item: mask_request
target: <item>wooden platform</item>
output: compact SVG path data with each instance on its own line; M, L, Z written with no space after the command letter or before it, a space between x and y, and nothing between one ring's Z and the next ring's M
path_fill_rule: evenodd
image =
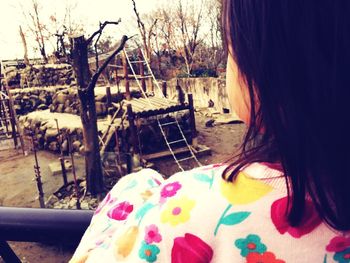
M153 97L148 97L147 99L145 98L137 98L139 99L134 98L129 101L125 101L124 106L126 111L126 106L127 104L131 104L133 112L135 113L136 117L143 118L163 114L180 111L183 110L189 110L189 105L187 104L180 104L176 101L169 100L165 98Z

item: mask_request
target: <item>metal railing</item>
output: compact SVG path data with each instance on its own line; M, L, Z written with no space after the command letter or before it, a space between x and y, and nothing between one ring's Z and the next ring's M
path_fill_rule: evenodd
M60 244L78 244L85 231L89 225L94 211L86 210L72 210L50 209L26 208L20 208L0 207L0 255L4 260L6 262L21 262L6 241L13 241L36 242Z

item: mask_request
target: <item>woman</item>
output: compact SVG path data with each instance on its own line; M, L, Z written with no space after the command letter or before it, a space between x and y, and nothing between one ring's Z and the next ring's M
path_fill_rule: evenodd
M252 0L223 0L223 27L228 50L227 89L232 106L248 127L241 154L237 161L196 169L188 172L176 174L166 181L154 171L146 170L125 177L117 184L97 210L91 224L71 262L350 262L350 216L348 187L350 183L350 174L348 166L350 143L347 139L347 124L350 120L347 104L350 97L350 5L350 1ZM260 137L256 147L247 149L246 145Z

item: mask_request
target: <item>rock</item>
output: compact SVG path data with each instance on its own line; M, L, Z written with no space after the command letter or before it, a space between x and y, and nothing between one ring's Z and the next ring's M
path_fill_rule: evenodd
M70 107L66 107L64 110L65 113L69 113L69 114L73 113L73 109Z
M74 198L70 200L69 205L70 208L76 207L77 202L78 201Z
M56 151L55 152L59 150L58 143L55 141L54 141L50 143L49 144L48 148L52 151Z
M62 151L64 152L68 151L68 141L66 140L64 140L61 146Z
M81 209L88 210L89 209L89 205L86 201L82 201L81 204Z
M60 203L58 202L54 204L53 208L56 209L62 209L63 207L64 206Z
M95 199L91 199L88 203L91 208L94 208L98 206L98 202L97 199L93 198Z
M79 140L75 140L77 141L74 141L72 145L74 150L74 151L79 152L79 150L82 144L81 143Z
M79 149L79 153L83 155L84 155L85 151L85 148L83 144Z
M54 128L50 128L46 130L45 135L45 140L48 141L52 141L56 139L57 135L57 129Z
M44 110L48 108L48 106L44 104L40 104L37 108L39 110Z
M60 200L54 195L50 195L50 196L47 201L46 204L46 206L52 206L57 202Z
M213 119L211 119L207 121L206 120L205 125L207 127L213 127L215 122L215 120Z
M69 209L69 204L68 203L64 203L63 205L62 203L62 209Z

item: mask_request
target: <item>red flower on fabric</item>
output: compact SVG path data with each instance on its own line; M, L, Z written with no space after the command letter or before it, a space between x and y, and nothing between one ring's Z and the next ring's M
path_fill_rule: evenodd
M271 252L266 252L262 254L255 252L251 252L253 253L249 253L246 258L248 260L245 262L250 263L285 263L285 261L284 260L276 259L276 256Z
M164 198L170 197L174 196L181 187L181 184L178 182L175 182L164 185L164 186L161 191L161 197Z
M339 252L343 251L348 248L350 247L350 240L349 236L348 238L341 236L337 236L333 238L332 238L329 243L326 247L326 250L329 252Z
M112 198L110 193L109 192L99 205L95 211L95 215L99 213L104 207L113 203L117 200L116 198Z
M189 262L194 263L208 263L212 260L213 254L213 249L206 243L198 237L190 233L186 233L184 237L178 237L174 239L174 243L172 248L171 257L171 263L185 263Z
M290 226L288 220L286 216L288 197L283 198L279 199L274 202L271 207L271 218L273 223L280 234L288 233L295 238L299 238L309 233L315 229L322 222L318 215L316 210L314 206L311 201L306 201L305 208L305 213L300 226L294 227Z
M108 217L115 220L121 221L127 219L128 215L133 211L133 205L126 201L118 204L114 207L109 210L107 214Z

